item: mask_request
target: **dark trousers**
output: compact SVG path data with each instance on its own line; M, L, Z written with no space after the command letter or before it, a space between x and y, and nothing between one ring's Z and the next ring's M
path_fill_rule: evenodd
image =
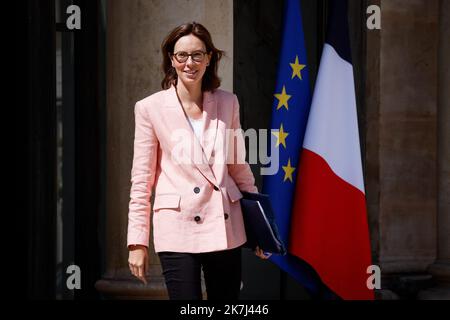
M239 297L241 281L241 248L239 247L234 249L214 252L202 253L190 253L162 252L158 253L161 262L163 273L168 291L170 300L202 300L201 279L201 269L203 270L208 300L237 300Z

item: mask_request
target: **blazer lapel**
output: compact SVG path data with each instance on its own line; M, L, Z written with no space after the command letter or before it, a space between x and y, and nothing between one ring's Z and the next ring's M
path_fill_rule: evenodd
M214 97L208 92L204 92L204 104L202 118L204 123L202 135L203 137L206 130L210 136L214 136L211 141L208 137L203 144L197 139L187 119L182 106L177 96L174 85L167 90L166 102L165 105L174 111L175 120L180 124L180 128L184 131L188 132L190 141L194 144L189 152L191 160L191 162L211 183L216 184L216 179L208 163L213 147L208 141L214 142L217 128L217 108ZM210 128L214 128L211 131ZM204 143L206 150L203 145Z
M210 91L205 91L203 98L203 117L204 123L202 137L202 143L204 152L209 164L211 156L215 143L218 125L217 112L217 102L214 95Z

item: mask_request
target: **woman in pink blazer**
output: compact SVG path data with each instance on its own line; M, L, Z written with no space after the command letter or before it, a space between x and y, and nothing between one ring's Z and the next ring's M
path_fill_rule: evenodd
M135 108L135 129L134 152L129 209L128 237L129 263L131 273L146 283L145 275L148 256L150 221L150 198L153 191L155 196L153 208L153 236L155 250L159 255L170 299L202 299L200 272L203 268L208 299L238 299L241 281L241 256L240 247L247 241L239 199L243 197L241 191L257 192L254 177L245 158L245 148L240 130L239 106L237 98L234 94L218 89L220 81L217 75L218 63L223 53L213 45L209 32L200 24L194 22L178 26L167 36L162 45L164 79L162 83L162 90L136 103ZM258 248L256 254L263 259L267 257Z

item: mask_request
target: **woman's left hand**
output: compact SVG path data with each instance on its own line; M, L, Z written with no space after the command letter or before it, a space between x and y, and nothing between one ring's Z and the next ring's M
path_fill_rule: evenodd
M268 259L273 254L269 253L264 253L264 251L257 246L255 250L255 255L264 260Z

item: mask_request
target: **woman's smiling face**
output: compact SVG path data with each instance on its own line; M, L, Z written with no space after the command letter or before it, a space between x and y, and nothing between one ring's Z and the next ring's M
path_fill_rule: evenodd
M204 42L193 34L189 34L180 38L175 44L174 48L174 52L171 57L172 65L175 69L179 80L181 80L185 86L190 87L195 84L199 83L201 87L201 83L202 79L210 60L210 56L207 54Z

